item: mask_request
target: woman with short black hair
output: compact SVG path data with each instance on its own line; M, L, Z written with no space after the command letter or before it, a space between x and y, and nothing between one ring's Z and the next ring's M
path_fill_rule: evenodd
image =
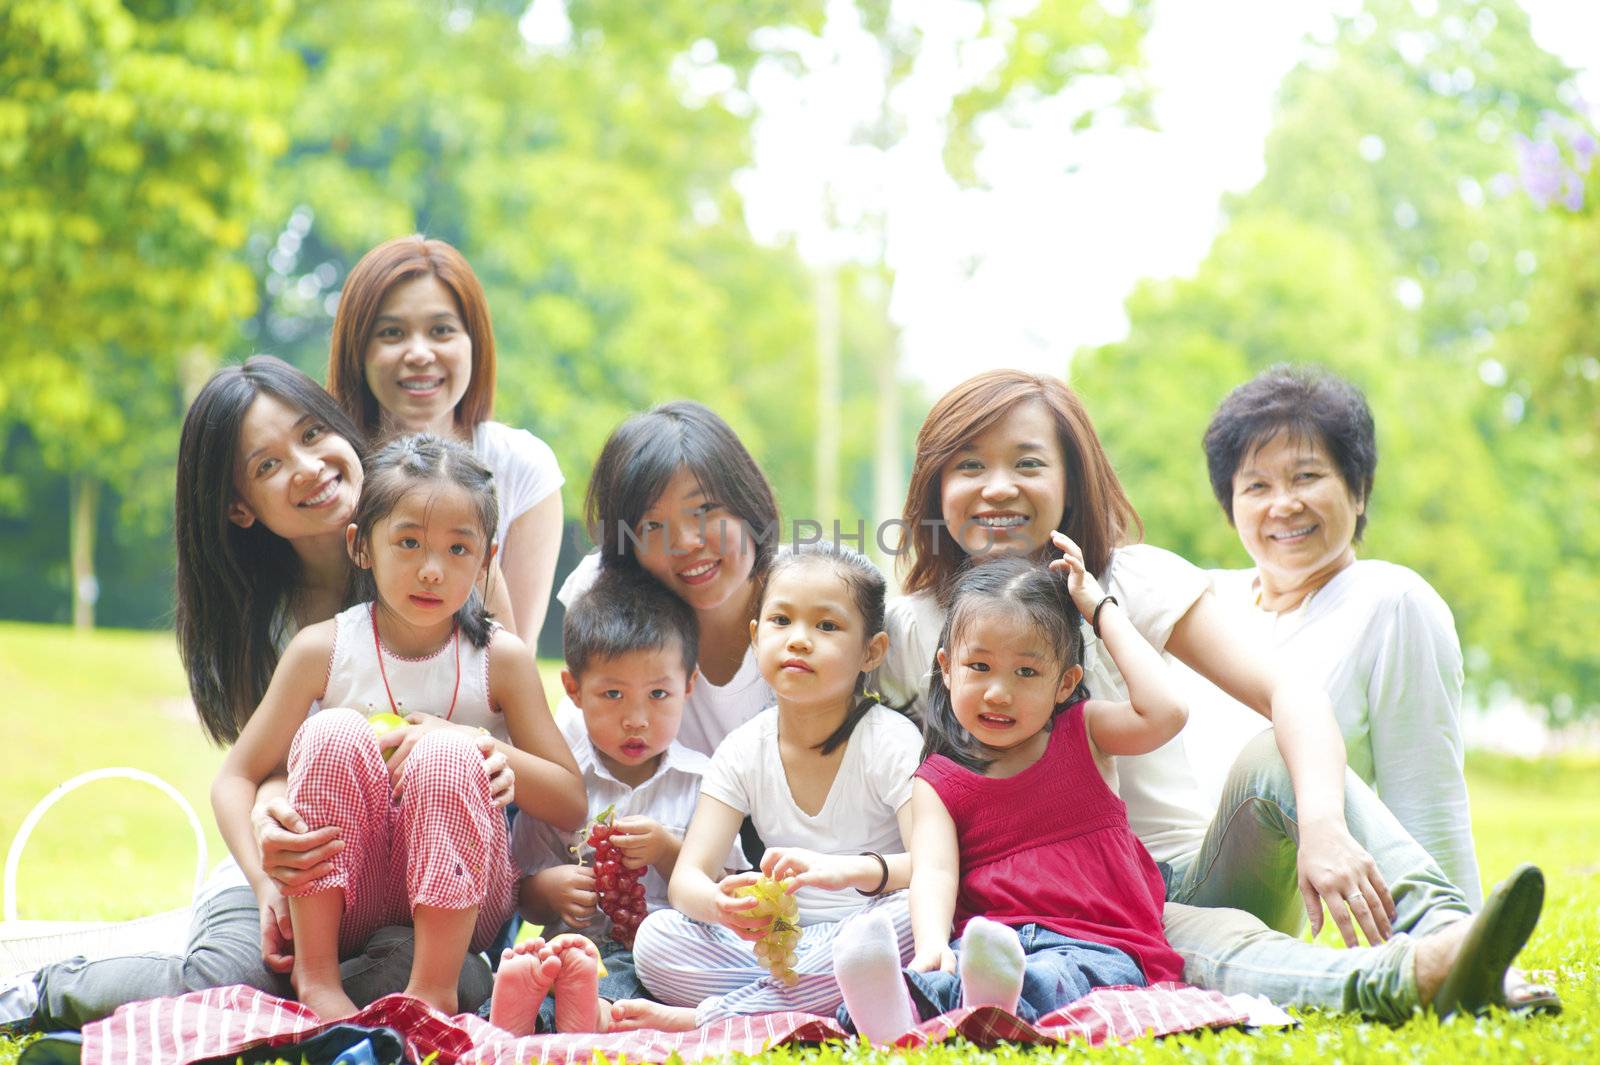
M1256 564L1253 569L1214 572L1213 585L1220 598L1238 608L1264 644L1277 650L1283 663L1328 691L1345 743L1350 767L1376 791L1410 835L1430 853L1475 909L1483 903L1465 784L1460 706L1463 682L1462 656L1449 607L1422 577L1402 565L1356 557L1355 548L1365 528L1377 461L1374 421L1364 397L1353 385L1322 370L1276 366L1237 388L1218 407L1203 440L1215 498Z

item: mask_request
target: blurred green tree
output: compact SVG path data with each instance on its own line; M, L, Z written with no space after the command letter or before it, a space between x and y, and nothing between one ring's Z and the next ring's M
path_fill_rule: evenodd
M56 527L68 532L73 622L92 626L96 598L94 535L105 490L119 502L123 521L151 530L170 508L171 458L183 401L179 385L185 365L216 350L253 305L252 278L236 256L255 217L266 164L287 142L276 116L295 79L295 59L276 44L289 8L284 1L124 5L94 0L11 0L0 12L0 278L0 442L26 433L23 452L68 479L70 518ZM7 462L5 501L13 506L45 498L34 472Z
M1130 337L1079 357L1072 370L1147 522L1149 538L1210 566L1250 564L1211 498L1198 442L1211 412L1227 390L1275 362L1320 363L1363 386L1377 417L1381 459L1363 554L1407 564L1430 580L1452 606L1468 659L1469 679L1481 696L1508 689L1559 716L1597 709L1591 604L1600 574L1594 479L1576 475L1575 424L1537 411L1496 350L1505 338L1537 336L1562 355L1541 361L1581 372L1577 331L1594 329L1594 302L1584 305L1581 285L1547 296L1569 312L1532 316L1530 285L1559 228L1515 189L1517 133L1533 129L1572 92L1571 72L1532 41L1525 11L1508 0L1444 0L1427 8L1396 0L1370 0L1284 81L1261 183L1227 203L1228 225L1192 279L1143 285L1129 301Z

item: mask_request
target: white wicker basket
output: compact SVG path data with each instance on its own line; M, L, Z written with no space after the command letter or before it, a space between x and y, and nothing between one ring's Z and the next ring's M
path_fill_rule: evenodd
M144 952L180 953L186 948L191 906L118 923L20 920L17 911L17 874L23 850L36 825L53 805L70 792L89 783L112 778L130 779L148 784L163 792L183 810L194 836L197 853L193 893L197 893L204 882L207 865L207 849L203 827L193 807L176 789L160 778L137 768L113 767L82 773L56 787L33 808L24 820L8 850L5 863L3 919L0 923L0 979L74 956L97 958Z

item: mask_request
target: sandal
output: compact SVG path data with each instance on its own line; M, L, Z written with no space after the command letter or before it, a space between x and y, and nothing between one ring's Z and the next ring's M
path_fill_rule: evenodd
M1430 1008L1442 1018L1459 1013L1477 1016L1492 1007L1506 1007L1505 976L1508 968L1531 934L1538 921L1544 894L1544 877L1537 867L1526 863L1518 867L1490 893L1482 911L1474 917L1451 970L1431 1000Z

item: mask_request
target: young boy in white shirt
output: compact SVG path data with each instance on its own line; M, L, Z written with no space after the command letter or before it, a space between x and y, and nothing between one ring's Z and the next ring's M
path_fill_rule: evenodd
M505 952L496 976L489 1021L514 1034L606 1030L612 1002L646 995L634 972L630 949L612 935L614 923L600 910L596 873L586 841L596 819L611 812L609 841L626 869L642 868L646 909L667 907L667 886L710 759L676 742L686 697L696 681L697 625L690 606L645 574L605 573L567 612L563 627L565 668L561 680L572 705L557 712L557 723L574 754L587 789L590 824L574 836L527 816L516 818L511 844L512 857L524 874L518 888L523 919L544 926L542 936ZM728 868L749 868L736 842Z

